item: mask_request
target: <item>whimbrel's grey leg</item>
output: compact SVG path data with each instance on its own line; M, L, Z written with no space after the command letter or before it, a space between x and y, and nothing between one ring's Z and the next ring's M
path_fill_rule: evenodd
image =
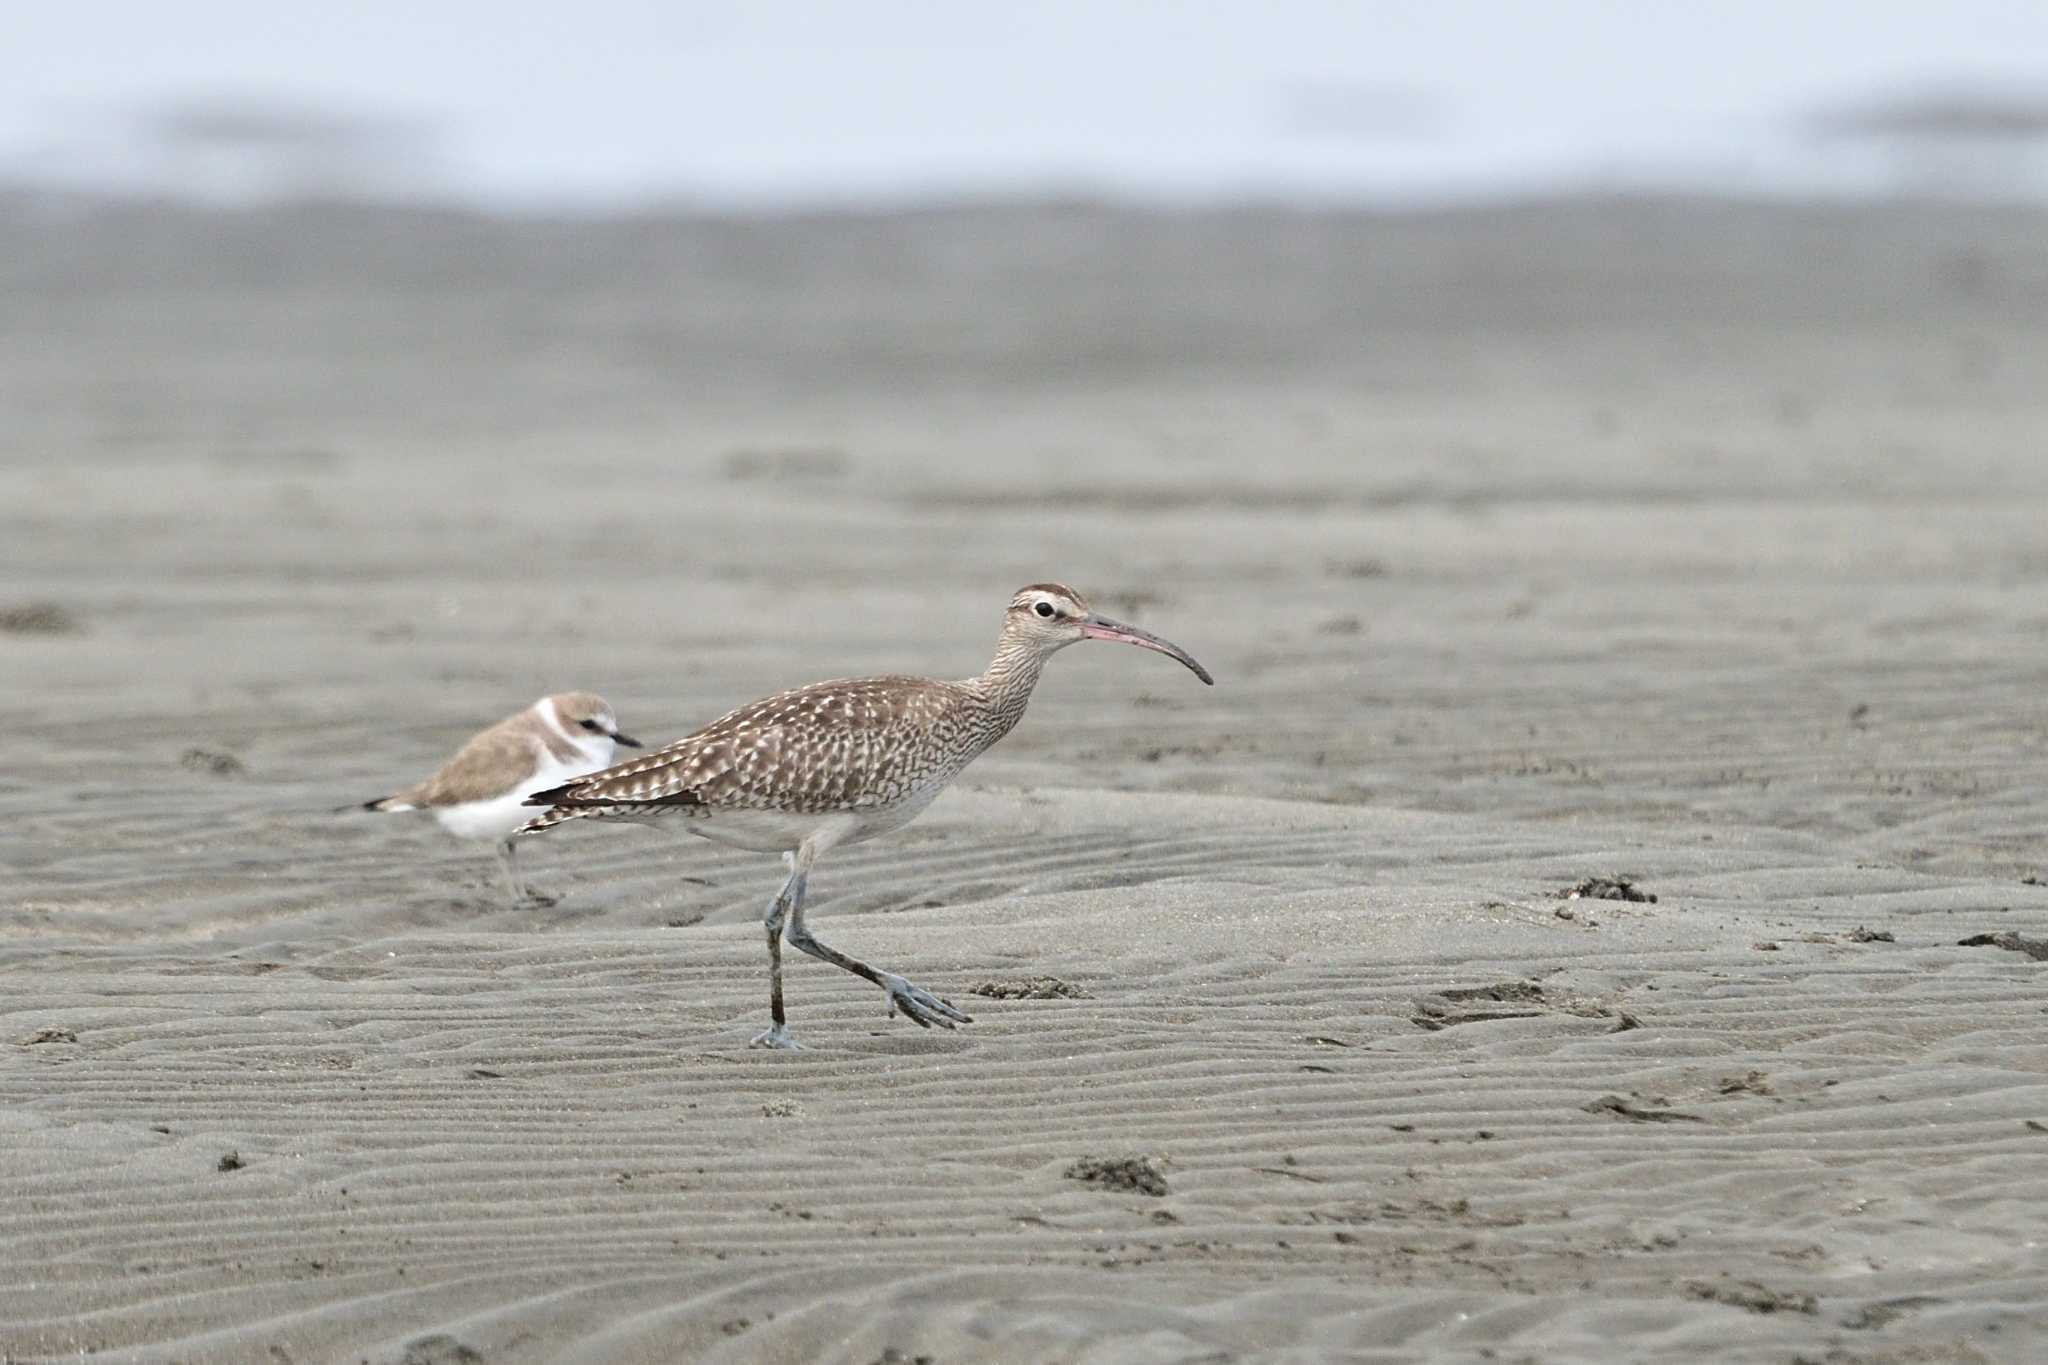
M899 1010L920 1026L930 1028L934 1023L951 1030L956 1022L972 1022L971 1018L948 1002L914 985L901 976L877 969L833 949L811 934L803 918L802 872L792 875L798 893L791 905L786 935L791 945L808 954L860 976L881 987L889 997L891 1018ZM800 855L800 866L807 870L810 860Z
M508 881L515 904L527 903L545 906L556 903L556 897L529 887L524 881L517 868L515 846L510 837L499 841L496 847L500 864Z
M787 1032L783 993L781 942L785 919L794 905L800 905L804 888L805 872L799 868L795 857L788 855L791 866L790 875L770 906L765 922L770 960L770 994L771 1028L753 1037L750 1045L799 1051L800 1047Z

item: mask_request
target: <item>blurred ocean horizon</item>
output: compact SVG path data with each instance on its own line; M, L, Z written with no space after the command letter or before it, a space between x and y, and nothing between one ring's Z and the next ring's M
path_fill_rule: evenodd
M19 9L0 22L0 185L47 194L132 195L231 205L318 197L451 204L498 212L606 213L660 207L751 210L1048 197L1198 204L1222 201L1421 207L1585 191L1812 197L1926 193L1969 199L2048 200L2048 7L1970 0L1945 6L1737 1L1686 9L1562 0L1555 4L1284 3L1271 5L1043 4L1027 9L900 3L726 7L602 1L572 11L454 1L426 8L379 3L286 13L245 0L203 0L178 8L117 4Z

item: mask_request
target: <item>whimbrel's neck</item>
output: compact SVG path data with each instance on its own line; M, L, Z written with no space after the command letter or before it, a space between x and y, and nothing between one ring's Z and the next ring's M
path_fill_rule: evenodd
M1046 657L1042 651L1007 635L1000 638L990 665L970 684L987 706L997 726L995 738L1000 738L1022 717L1032 691L1040 677Z

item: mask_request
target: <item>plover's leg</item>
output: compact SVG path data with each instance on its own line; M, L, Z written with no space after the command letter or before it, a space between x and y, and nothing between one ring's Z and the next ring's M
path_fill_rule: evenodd
M498 858L508 881L515 904L554 905L559 898L529 887L519 873L516 862L516 847L514 841L509 837L498 842L497 847Z
M947 1001L920 988L898 975L877 969L833 949L811 934L804 921L801 895L791 907L786 935L791 945L806 953L867 979L883 989L889 998L891 1018L899 1011L921 1026L928 1028L935 1024L950 1029L957 1023L973 1022L971 1018Z
M783 993L781 941L785 920L793 905L800 904L804 888L805 873L797 867L794 855L784 855L791 866L790 875L772 903L764 921L770 958L770 998L771 1028L751 1039L751 1046L796 1050L801 1048L787 1032Z

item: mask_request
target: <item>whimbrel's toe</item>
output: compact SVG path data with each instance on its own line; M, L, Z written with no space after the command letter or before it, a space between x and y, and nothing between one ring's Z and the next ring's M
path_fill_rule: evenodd
M753 1047L781 1050L805 1050L790 1035L784 1025L776 1025L752 1038L749 1045Z
M559 895L538 889L529 887L524 890L518 904L532 908L547 908L558 904L561 898Z
M948 1002L893 974L885 974L883 984L889 996L891 1018L899 1011L922 1027L928 1028L936 1024L949 1030L957 1023L971 1023L973 1019Z

